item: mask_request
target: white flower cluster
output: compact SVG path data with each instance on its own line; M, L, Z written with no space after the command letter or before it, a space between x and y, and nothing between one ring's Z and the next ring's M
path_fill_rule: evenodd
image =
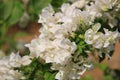
M54 11L51 6L48 7L42 10L42 14L40 16L39 23L42 23L43 27L40 30L41 34L40 34L39 38L32 40L31 44L28 44L25 46L29 47L31 54L29 55L34 55L36 57L40 56L42 58L47 62L45 63L56 63L65 64L66 61L70 58L72 53L76 50L76 45L75 43L70 41L68 38L69 35L67 34L70 32L75 31L80 20L76 19L78 18L76 17L80 15L76 13L79 13L79 10L74 7L72 7L68 4L63 4L62 8L61 9L62 12L54 13ZM67 12L71 11L70 14Z
M109 31L109 30L104 28L104 32L106 33L103 33L98 31L101 27L102 26L98 23L96 24L93 26L92 25L92 29L88 29L85 33L85 40L88 44L92 44L95 48L99 49L108 47L109 45L114 43L115 42L115 38L116 40L119 34L119 32L117 31L113 31L115 32Z
M92 45L93 45L94 48L100 49L100 50L104 48L107 52L108 48L110 52L111 45L113 45L118 36L119 33L116 31L113 32L108 30L109 29L104 28L104 31L105 33L99 31L100 27L101 29L101 25L100 23L94 24L95 19L104 17L105 18L109 20L108 24L112 27L116 26L117 22L114 18L114 16L112 12L109 14L108 10L113 9L117 2L117 0L71 0L72 4L66 3L65 3L61 6L60 11L55 13L51 5L43 9L38 22L41 23L43 27L40 30L40 36L32 40L30 44L26 44L25 46L29 48L30 52L30 57L39 57L45 60L46 63L51 63L53 64L52 67L53 70L59 70L58 74L56 75L56 79L61 80L75 80L80 78L80 74L81 76L86 70L86 69L91 67L91 65L89 65L85 64L83 60L82 64L83 63L80 67L79 64L79 63L74 63L76 62L72 61L72 57L73 59L75 58L71 55L77 55L75 51L77 50L77 44L74 43L76 42L71 42L69 39L70 33L74 32L82 27L82 28L86 28L84 30L86 30L85 35L85 40L87 44ZM84 59L81 58L78 58L77 62L78 61L80 62ZM92 26L92 28L88 29L88 27L87 28L85 26ZM112 22L111 20L112 18Z
M20 71L14 69L22 66L20 65L28 65L31 61L29 60L31 59L26 56L22 57L17 53L18 54L12 53L8 56L4 56L3 58L0 58L0 80L17 80L25 78L24 77L23 73Z
M48 63L56 63L65 64L65 61L70 58L72 53L75 51L76 47L75 43L72 43L69 39L65 38L56 39L52 41L48 39L43 39L40 38L32 40L31 44L27 44L26 46L28 46L30 50L31 54L29 55L32 57L39 57L39 56L45 60L47 64Z
M85 33L85 40L87 44L89 44L93 45L94 48L101 49L106 49L102 52L108 53L107 54L109 54L109 52L113 50L114 47L113 46L115 42L115 41L118 37L119 36L119 32L117 31L113 31L115 32L109 31L109 30L104 28L104 32L106 33L99 32L100 27L101 29L101 24L100 23L96 23L96 24L92 26L92 28L87 30Z

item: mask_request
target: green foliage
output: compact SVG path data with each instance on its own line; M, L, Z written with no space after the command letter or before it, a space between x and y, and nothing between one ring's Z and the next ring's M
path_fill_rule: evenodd
M39 59L35 58L33 60L32 58L32 63L30 65L21 67L20 70L23 71L26 78L25 80L55 80L56 71L52 71L51 68L50 70L51 64L44 64L40 63Z
M44 76L45 80L55 80L55 77L56 73L53 73L53 74L49 72L46 72Z
M0 15L1 13L0 18L1 20L0 21L2 21L2 24L6 24L6 26L10 26L10 25L14 24L19 21L19 20L23 14L24 12L24 7L22 3L23 2L11 0L10 1L2 2L1 1L0 6L2 4L1 8L0 9Z
M9 17L12 11L13 7L13 0L9 1L5 2L6 3L1 2L1 6L2 6L0 9L1 13L0 11L1 15L1 18L0 19L5 20Z
M3 37L5 36L8 28L10 26L13 24L17 23L20 19L22 16L24 12L24 8L23 4L19 1L9 0L11 1L6 0L5 2L1 1L0 4L1 5L0 8L0 36Z
M24 12L24 7L22 3L18 1L14 1L14 6L11 14L7 21L7 24L10 25L14 24L19 21L22 16Z

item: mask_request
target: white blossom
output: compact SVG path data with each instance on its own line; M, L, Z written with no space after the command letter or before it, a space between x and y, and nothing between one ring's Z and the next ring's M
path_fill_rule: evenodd
M23 56L21 60L21 65L25 66L30 64L32 61L30 58L32 57L29 56Z
M18 52L16 55L15 53L11 53L9 57L10 57L9 60L9 64L13 67L20 67L21 65L20 60L21 62L21 57Z
M71 5L77 8L83 8L85 5L86 1L84 0L79 0L75 2Z
M54 22L55 18L53 17L54 11L51 5L49 5L49 6L43 9L42 10L42 14L41 12L40 19L39 18L38 23L47 23Z
M49 62L54 63L58 63L63 64L67 59L71 57L71 55L76 49L76 45L73 41L73 43L68 39L63 38L61 39L59 38L52 41L43 39L43 42L42 40L41 42L42 39L37 38L39 39L35 39L30 43L32 44L28 44L25 46L29 47L30 51L31 51L30 55L33 57L39 57L39 56L45 60L47 64L48 63L51 63Z
M113 32L109 31L107 31L109 30L104 28L104 30L105 34L101 32L97 31L100 29L101 25L100 24L96 24L91 28L93 29L88 29L85 33L85 39L86 43L91 44L96 48L98 48L99 49L108 47L109 45L114 43L117 38L119 33L116 31Z
M20 61L21 58L18 54L17 52L17 54L13 53L10 54L12 55L6 56L0 59L0 80L18 80L22 78L24 78L23 73L21 72L22 71L14 70L15 67L20 67L21 64L20 63L21 59Z
M95 0L95 5L97 5L98 9L100 9L104 11L107 11L108 9L112 9L115 4L117 1L118 0Z

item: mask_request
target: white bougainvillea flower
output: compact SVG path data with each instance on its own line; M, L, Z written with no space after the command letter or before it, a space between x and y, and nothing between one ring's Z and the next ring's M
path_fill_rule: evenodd
M77 8L83 8L85 6L85 2L87 1L83 0L79 0L75 2L71 5Z
M117 31L111 32L113 31L108 31L108 29L104 29L105 33L105 40L104 47L108 47L110 44L114 44L117 38L118 38L119 32Z
M116 4L117 0L95 0L95 5L100 9L104 11L107 11L108 9L112 9L112 7Z
M49 22L54 22L54 20L55 20L53 16L54 12L54 11L51 5L49 5L49 6L43 9L41 15L39 17L38 23L48 23L46 22L51 23Z
M97 17L101 17L102 15L101 11L95 6L98 6L93 3L90 4L92 5L86 5L85 7L85 11L86 11L91 15L92 19L95 19Z
M104 36L101 32L100 34L95 35L93 41L93 46L98 49L101 49L103 47L104 41L104 39L103 41ZM96 37L97 35L97 39Z
M6 56L0 59L0 80L18 80L24 78L23 73L20 71L14 69L14 68L22 66L21 65L20 63L21 59L21 58L19 54L17 53L18 54L12 53L8 56Z
M96 23L93 27L92 25L92 29L96 34L101 27L101 24L100 23Z
M18 52L16 55L15 53L11 53L10 55L9 64L13 67L20 67L21 65L20 60L21 62L21 57Z
M35 39L31 41L31 44L26 44L26 45L30 50L31 53L30 54L31 57L39 57L39 56L47 62L45 63L57 63L64 64L64 62L66 62L68 58L70 58L72 53L76 50L76 45L75 43L70 41L69 39L63 38L59 38L52 41L51 41L48 39L44 40L46 39L42 39L38 38L39 39Z
M21 65L25 66L30 64L32 61L30 56L23 56L21 60Z
M40 56L42 58L47 62L45 63L56 63L65 64L67 60L71 57L71 55L76 49L76 44L75 43L70 41L69 39L63 39L65 38L61 39L55 39L52 43L53 48L51 49L46 50L46 52L41 53Z
M70 4L66 3L64 3L63 5L62 3L61 10L62 12L66 12L68 9L69 7L70 9Z
M96 23L93 27L92 25L92 29L88 29L85 33L85 42L91 45L93 45L94 48L100 49L99 52L98 51L100 57L102 57L102 53L106 53L106 55L110 58L109 54L111 50L112 51L114 49L113 46L116 40L116 38L117 40L119 36L119 32L117 31L109 31L108 29L102 28L104 29L104 33L100 32L99 30L101 26L101 25L97 23L97 25Z
M37 38L35 40L34 38L31 42L31 44L26 44L25 46L29 48L31 53L30 52L31 57L39 57L40 55L40 53L44 52L48 49L53 47L52 46L51 41L46 38L47 39L43 39Z

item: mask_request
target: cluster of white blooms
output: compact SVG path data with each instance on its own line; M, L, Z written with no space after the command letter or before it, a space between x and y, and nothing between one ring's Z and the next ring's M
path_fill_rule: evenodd
M30 52L30 57L39 57L45 60L45 63L52 63L52 67L50 67L54 70L58 70L59 71L57 75L56 74L56 79L61 80L75 80L80 78L80 74L81 76L86 70L86 69L91 67L91 65L89 65L83 62L81 66L79 66L79 63L75 63L72 59L74 59L75 58L71 55L76 55L77 45L75 42L70 41L69 37L71 33L82 28L86 28L83 30L86 30L85 35L85 42L90 45L93 45L94 48L98 48L97 49L106 51L108 54L112 48L115 41L118 37L119 32L117 31L109 31L108 29L104 28L104 33L99 31L100 27L101 29L101 24L99 23L94 24L95 19L98 18L103 18L108 19L108 24L111 28L117 25L117 20L113 19L116 17L113 14L112 10L111 13L107 12L109 10L113 9L117 2L117 0L69 0L73 3L70 4L68 3L64 3L61 7L59 12L55 12L52 7L51 5L50 5L42 10L42 12L38 21L38 23L42 23L42 26L40 30L39 29L40 33L39 37L36 38L32 40L30 44L26 44L25 46L29 48ZM77 61L80 62L84 60L80 58L79 57ZM92 28L88 29L88 26L92 26Z
M39 37L33 40L32 40L31 44L28 44L25 46L29 47L31 54L29 55L34 55L36 57L40 56L42 58L47 62L45 63L56 63L65 64L66 61L70 58L72 53L76 50L76 45L73 41L72 43L68 38L69 36L69 32L75 31L77 29L78 25L80 22L80 17L79 19L80 13L79 15L80 11L80 10L75 8L75 4L74 6L69 4L63 4L61 8L61 12L55 13L52 7L50 6L42 10L42 15L41 13L40 18L38 22L41 23L42 23L43 27L40 30L41 33Z
M67 59L71 57L71 54L75 51L76 47L75 43L72 43L69 39L65 38L56 39L52 41L48 39L44 39L38 38L33 40L32 40L31 44L27 44L26 46L28 46L30 50L31 54L29 55L32 57L39 57L39 56L45 60L46 62L47 63L51 63L49 62L53 63L57 63L64 64Z
M23 73L20 71L14 69L22 66L20 65L27 65L31 62L29 57L26 56L22 57L17 53L18 54L12 53L8 56L5 56L1 58L0 59L0 80L17 80L25 78L24 77Z
M106 33L103 33L98 31L101 27L100 23L98 23L93 26L92 27L92 28L87 30L85 33L85 40L88 44L92 44L95 48L99 49L108 47L109 45L114 43L117 38L119 34L119 32L117 31L111 32L113 31L107 31L109 30L104 28L104 32Z
M101 24L100 23L96 23L96 24L92 26L92 28L87 30L85 33L85 40L87 44L89 44L93 45L94 48L101 49L106 49L105 53L108 53L113 50L112 48L114 47L110 47L114 45L115 41L118 37L119 36L119 32L117 31L113 31L115 32L109 31L109 30L104 28L104 32L106 33L99 32L100 27L101 29ZM110 48L112 49L109 49ZM106 52L107 51L109 52Z

